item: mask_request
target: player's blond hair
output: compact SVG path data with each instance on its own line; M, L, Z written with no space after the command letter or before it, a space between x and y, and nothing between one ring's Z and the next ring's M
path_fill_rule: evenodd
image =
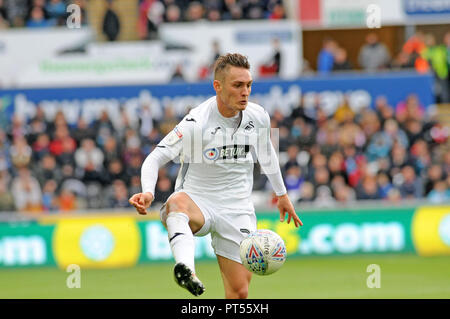
M232 66L242 68L246 68L244 69L250 70L250 64L247 57L238 53L227 53L229 54L222 55L218 57L215 63L214 68L214 79L216 80L222 77L223 73L227 68L228 66Z

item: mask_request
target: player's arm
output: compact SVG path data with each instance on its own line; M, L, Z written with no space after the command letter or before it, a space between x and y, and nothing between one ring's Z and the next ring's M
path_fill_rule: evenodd
M180 123L166 136L146 158L143 163L141 170L141 176L142 192L135 194L129 199L129 203L135 207L139 214L145 215L147 208L149 208L154 199L154 195L159 169L179 155L182 149L182 145L181 140L183 135L180 130L185 126Z
M303 224L299 217L298 217L292 204L287 194L287 191L282 176L276 152L270 139L270 116L265 112L264 126L260 135L260 139L258 142L258 149L257 156L262 170L269 180L278 199L277 207L280 213L280 220L282 223L285 219L287 213L288 214L288 218L287 222L288 224L293 220L296 227L302 226Z

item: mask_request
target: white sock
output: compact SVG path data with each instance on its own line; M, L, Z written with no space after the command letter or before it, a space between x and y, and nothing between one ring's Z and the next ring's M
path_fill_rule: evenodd
M192 232L189 226L189 218L186 214L179 212L172 212L167 216L166 222L168 233L169 242L174 258L177 263L181 262L185 264L195 273L194 259L195 249L194 237Z

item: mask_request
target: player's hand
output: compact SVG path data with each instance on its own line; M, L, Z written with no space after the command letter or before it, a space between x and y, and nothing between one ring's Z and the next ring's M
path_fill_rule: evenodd
M287 223L290 224L292 218L296 227L303 226L303 224L295 212L293 205L290 200L287 194L281 196L277 196L278 200L277 206L280 213L280 220L282 223L285 219L286 215L286 213L288 214L288 218Z
M147 213L147 208L149 208L151 203L152 202L154 198L152 194L148 192L144 193L138 193L134 195L129 199L129 203L134 206L139 214L146 215Z

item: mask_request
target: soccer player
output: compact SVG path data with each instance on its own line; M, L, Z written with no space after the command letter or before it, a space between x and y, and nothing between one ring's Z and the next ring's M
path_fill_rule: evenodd
M242 264L240 258L240 243L247 234L256 230L256 217L251 199L253 180L253 167L257 157L263 171L267 176L278 198L278 206L281 222L288 215L287 223L293 222L297 228L302 225L286 192L275 150L270 140L270 117L262 107L248 101L252 84L249 62L245 56L236 53L223 55L218 58L215 65L213 86L216 94L189 112L183 119L157 146L147 157L143 163L141 172L142 192L132 196L129 201L135 207L139 214L145 214L153 199L159 169L169 161L179 157L181 164L174 191L162 207L160 213L161 220L168 232L169 241L175 261L174 274L176 282L196 296L202 294L205 289L195 272L194 257L194 236L204 236L210 232L213 248L217 258L223 281L226 298L247 298L251 274Z

